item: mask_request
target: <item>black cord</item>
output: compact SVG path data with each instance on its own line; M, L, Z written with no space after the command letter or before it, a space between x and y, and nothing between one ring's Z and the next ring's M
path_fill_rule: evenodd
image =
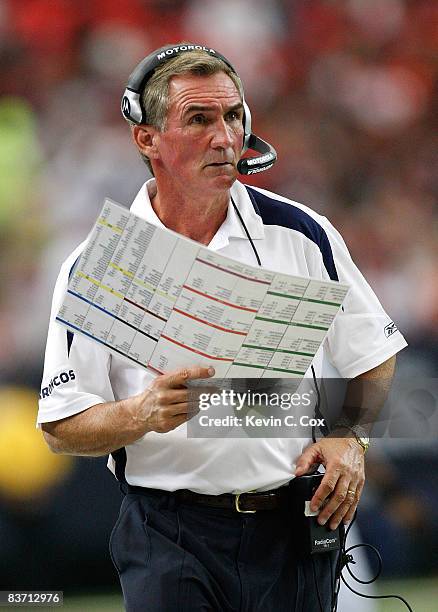
M359 596L369 599L388 599L393 598L402 601L410 612L414 612L408 602L401 596L392 594L386 595L368 595L355 590L347 582L342 574L343 569L346 567L349 574L355 581L361 584L371 584L379 578L382 568L382 558L377 548L369 544L362 543L354 545L346 549L345 547L347 538L350 530L357 516L357 510L343 537L341 535L341 548L337 563L336 574L336 584L335 593L332 602L332 612L336 612L337 608L340 585L341 580L350 591ZM362 547L369 548L374 552L378 560L378 568L376 574L369 580L362 580L356 577L348 565L355 563L351 550ZM342 534L342 529L340 533Z
M317 400L314 411L315 418L322 420L324 424L319 426L321 434L325 437L330 433L330 429L326 423L320 408L321 404L321 396L313 364L312 363L311 368L313 379L314 384L317 396ZM315 427L313 424L312 429L312 439L314 443L316 442Z
M392 598L397 599L403 602L406 606L410 612L414 612L413 611L408 602L401 596L393 594L387 595L374 596L361 593L355 590L347 583L342 575L341 576L342 581L347 587L347 588L355 594L361 597L372 599L388 599Z
M261 266L261 261L259 256L252 239L248 231L240 212L231 195L231 201L240 221L241 224L246 234L254 252L258 265Z
M370 544L365 543L361 543L350 547L345 551L345 562L344 566L347 570L351 577L357 582L361 584L370 584L379 578L382 570L382 560L379 552L377 548ZM349 566L350 563L355 564L353 557L350 553L353 549L363 547L371 549L375 554L377 558L378 562L378 568L374 577L369 580L362 580L356 577L353 573Z
M314 383L317 395L317 401L315 407L314 414L315 412L315 417L317 417L317 412L320 413L320 404L321 398L319 388L317 381L315 372L314 367L315 366L311 365L311 369ZM312 425L312 439L314 443L316 443L315 426L316 425Z

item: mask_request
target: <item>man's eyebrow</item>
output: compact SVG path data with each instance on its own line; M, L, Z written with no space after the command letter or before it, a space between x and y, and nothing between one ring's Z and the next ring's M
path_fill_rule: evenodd
M211 106L198 104L190 104L184 111L183 115L193 112L206 112L215 110L215 108ZM235 111L243 109L243 103L240 102L226 109L226 113Z
M227 112L231 112L239 110L243 110L243 103L241 102L239 102L228 109Z

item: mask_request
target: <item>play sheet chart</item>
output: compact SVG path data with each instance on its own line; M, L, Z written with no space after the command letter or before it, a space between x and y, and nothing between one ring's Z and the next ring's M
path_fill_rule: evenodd
M148 223L112 201L106 200L84 250L72 270L66 295L56 319L70 330L98 342L114 354L157 373L163 373L182 366L214 365L217 377L285 378L302 378L328 331L348 291L348 286L334 281L324 281L278 273L245 264L224 256L167 229Z

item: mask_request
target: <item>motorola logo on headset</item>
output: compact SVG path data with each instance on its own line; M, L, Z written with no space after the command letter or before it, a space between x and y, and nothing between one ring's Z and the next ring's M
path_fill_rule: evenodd
M234 74L239 75L232 65L223 55L211 48L193 44L188 44L177 46L167 45L156 50L141 61L134 69L130 76L122 99L121 110L123 115L126 120L137 125L148 122L141 102L141 93L158 67L171 59L177 54L199 50L219 59L227 65ZM277 159L277 155L274 147L254 134L251 129L251 114L243 95L242 100L244 110L243 117L244 137L242 153L249 149L255 151L261 155L245 159L241 158L237 165L239 173L246 175L262 172L272 167Z
M125 94L122 99L122 112L124 116L129 116L131 112L131 106L128 98Z
M168 48L160 53L157 53L157 59L161 60L167 55L172 55L181 51L185 51L200 50L208 52L208 53L216 55L216 53L213 49L198 45L182 45L178 47Z

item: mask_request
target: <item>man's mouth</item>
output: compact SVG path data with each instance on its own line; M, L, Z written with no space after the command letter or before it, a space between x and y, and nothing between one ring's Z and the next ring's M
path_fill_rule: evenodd
M215 162L207 164L207 166L215 166L219 167L221 166L232 165L232 163L230 162L226 162L226 161L224 162Z

